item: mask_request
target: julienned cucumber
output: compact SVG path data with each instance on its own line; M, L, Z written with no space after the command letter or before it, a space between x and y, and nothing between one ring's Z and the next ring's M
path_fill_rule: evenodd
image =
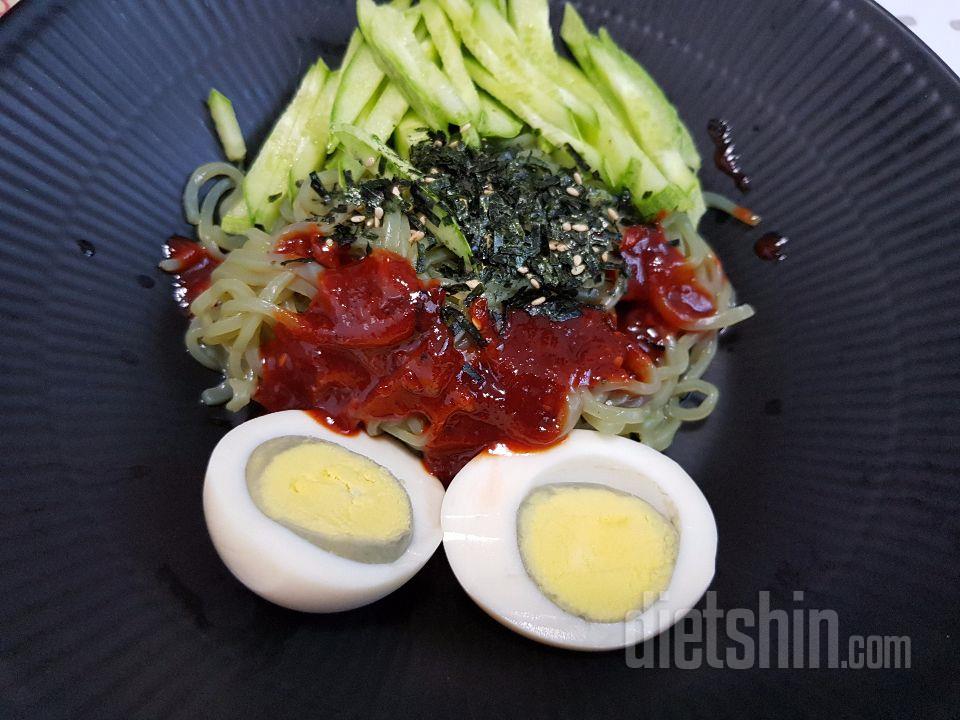
M477 129L482 137L493 137L512 138L517 136L522 130L523 124L516 116L504 107L500 103L485 92L481 92L479 96L480 106L480 113L477 122Z
M289 177L301 139L308 133L309 121L313 116L329 71L325 63L321 59L309 68L292 100L270 133L244 180L244 202L233 208L222 220L223 229L229 233L239 233L254 225L270 229L279 215L280 206L289 189Z
M696 172L700 161L689 132L656 82L601 29L597 36L589 31L575 10L567 6L561 34L578 63L561 58L555 51L547 0L423 0L414 6L407 0L378 5L372 0L357 0L358 30L353 33L340 70L330 73L321 60L311 67L250 168L244 183L244 200L221 219L225 231L238 234L255 223L271 230L285 197L294 195L309 172L326 167L361 174L368 154L387 157L399 175L411 170L393 162L404 163L412 145L423 140L427 130L446 132L459 125L464 142L473 145L485 137L515 137L527 125L538 134L541 148L564 155L569 147L610 188L629 189L638 209L645 214L679 210L702 213L703 203ZM228 99L213 91L209 103L224 149L231 160L243 157L242 139ZM445 221L433 230L441 241L465 259L471 253L457 226ZM384 144L392 139L397 152Z
M447 17L435 0L422 0L419 6L429 35L441 59L444 71L454 84L464 103L475 116L479 111L480 100L476 89L470 79L465 67L459 38L454 32Z
M345 66L332 112L331 124L356 122L362 111L375 96L384 78L384 73L377 63L373 52L368 43L361 38L349 64Z
M289 195L294 198L298 189L298 183L308 176L310 172L320 168L326 156L330 139L329 132L332 108L339 89L341 70L336 70L328 75L312 115L307 122L305 133L301 138L289 177Z
M388 140L407 111L409 105L404 95L396 85L388 81L369 114L364 118L360 126L362 129L381 140Z
M409 160L411 147L429 138L427 123L413 111L409 111L397 126L394 137L394 144L399 155L404 159Z
M508 4L509 16L510 21L523 45L537 54L555 54L552 31L549 22L549 3L545 0L509 0Z
M357 6L358 24L379 65L404 94L410 104L432 127L443 128L450 124L463 125L471 121L469 110L454 88L453 84L443 71L429 59L417 40L412 29L407 26L402 12L389 5L377 5L371 0L358 0Z
M700 194L699 183L689 161L691 155L692 141L677 113L662 91L645 70L617 46L604 30L599 37L591 34L574 8L568 4L565 10L561 35L582 68L643 149L656 163L659 170L688 200L681 202L679 209L688 210L695 208Z
M246 152L246 145L231 101L219 91L211 89L208 99L208 107L217 132L227 158L232 161L239 162L245 158Z
M643 107L649 107L650 114L657 116L664 130L672 129L675 134L672 139L679 142L680 151L689 167L695 170L699 169L701 161L690 132L681 119L676 109L669 101L662 89L643 67L617 45L610 36L606 28L600 28L599 35L602 44L619 62L619 67L631 77L634 83L633 87L640 94L644 95L646 102Z

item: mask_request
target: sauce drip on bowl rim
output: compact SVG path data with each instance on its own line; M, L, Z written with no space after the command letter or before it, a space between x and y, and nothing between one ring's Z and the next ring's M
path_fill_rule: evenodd
M306 312L281 316L270 339L261 346L263 376L256 398L267 410L308 409L325 425L349 434L375 423L414 419L428 430L423 450L426 466L445 482L481 450L501 442L514 449L544 448L559 441L568 430L568 399L571 392L600 383L648 379L667 336L677 336L683 323L714 314L716 302L698 283L680 251L669 244L658 224L627 229L620 249L633 274L628 292L615 313L586 307L576 318L560 321L518 310L507 311L502 324L495 323L484 299L475 300L466 312L479 337L457 341L441 314L446 292L435 282L422 282L408 261L383 249L356 260L312 233L285 241L278 251L297 257L313 257L328 268L318 278L318 293Z
M205 290L210 287L212 271L220 264L220 260L213 257L201 244L180 236L171 236L165 247L166 260L161 266L174 274L174 297L182 311L187 312L191 303Z
M789 241L789 239L777 232L768 232L759 238L754 246L754 251L757 257L763 260L771 262L780 262L786 259L785 247Z
M732 178L741 192L747 192L751 185L751 179L745 172L740 164L740 157L737 153L732 134L732 128L727 120L715 118L709 121L707 130L715 146L714 160L717 168Z

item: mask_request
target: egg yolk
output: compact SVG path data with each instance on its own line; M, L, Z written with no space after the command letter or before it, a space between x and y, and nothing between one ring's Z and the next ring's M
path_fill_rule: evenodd
M307 437L281 437L263 443L253 451L246 467L247 486L252 500L264 514L322 549L352 560L371 563L391 562L399 558L410 542L412 526L411 503L404 487L388 470L366 457L350 451L337 444Z
M669 586L678 551L678 534L673 525L647 502L637 497L597 485L554 484L542 486L532 491L521 504L518 514L518 543L524 565L529 575L548 598L565 611L594 622L623 622L630 613L644 610Z

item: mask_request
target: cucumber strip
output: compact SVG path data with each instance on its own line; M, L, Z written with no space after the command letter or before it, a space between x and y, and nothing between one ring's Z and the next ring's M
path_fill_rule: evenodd
M511 138L515 137L521 132L523 125L521 121L501 104L484 91L479 95L480 107L480 113L477 123L479 134L484 137L492 137Z
M549 20L549 5L547 0L511 0L510 10L512 23L519 42L527 56L562 89L590 107L593 114L581 114L576 118L581 134L590 142L596 144L598 131L610 124L612 112L592 84L578 67L556 53L553 42L553 35ZM621 178L629 162L629 154L622 153L616 158L606 158L613 185ZM608 132L614 132L617 128L611 128Z
M244 180L244 204L239 203L222 218L221 225L226 232L236 234L255 224L270 230L279 215L280 206L289 189L289 175L294 163L294 154L324 86L328 71L325 63L319 61L309 68L293 98L271 131Z
M378 6L371 0L358 0L357 7L358 22L365 39L373 50L380 65L403 92L411 106L434 128L444 130L450 124L464 125L471 120L469 110L444 72L429 59L414 36L412 28L407 27L400 12L388 5Z
M226 213L221 216L221 227L227 234L240 234L252 227L253 223L250 211L245 199L241 198L238 202L228 209Z
M246 154L246 145L231 101L224 95L215 89L211 89L208 98L208 107L220 141L226 156L230 161L239 162L243 160Z
M472 7L464 0L438 0L474 59L465 58L465 63L474 82L536 129L546 134L561 135L566 139L550 141L560 144L566 143L568 137L579 138L579 131L567 108L544 90L550 83L543 81L532 81L510 66L476 30L473 24Z
M444 71L453 83L460 96L474 117L478 116L480 109L480 98L475 86L466 69L459 39L455 34L444 12L434 0L422 0L420 7L426 27L442 62Z
M590 89L590 83L572 64L563 64L554 52L549 54L522 47L511 26L497 12L490 0L477 0L473 7L464 0L439 0L476 61L468 58L467 67L475 83L505 105L550 142L559 147L569 145L610 187L630 189L638 209L645 213L675 209L682 195L666 179L595 90ZM590 112L582 111L583 103L592 107ZM529 57L535 58L537 68L533 67Z
M582 18L573 6L567 2L565 6L560 35L581 68L588 76L592 76L595 71L588 49L592 37Z
M579 68L564 58L556 57L551 76L590 103L597 113L597 123L592 126L585 123L578 124L586 140L596 147L604 158L606 175L609 179L609 184L614 187L619 186L632 158L644 156L644 152L634 140L629 130L621 121L619 117L608 105L604 98Z
M598 43L589 45L589 51L596 73L597 81L603 83L617 99L636 140L655 161L665 176L685 191L693 191L697 185L696 176L687 165L680 152L682 141L679 118L658 87L646 76L648 82L641 82L639 75L628 71L622 51L615 51Z
M668 183L653 161L647 155L642 158L633 158L624 177L622 185L630 190L634 206L644 215L653 216L663 211L671 212L682 208L689 198L675 186Z
M429 49L432 45L426 25L422 22L418 22L414 29L414 35L416 39L420 44L425 53L429 54Z
M363 39L359 29L355 29L352 33L340 65L341 70L348 67L356 52L362 44Z
M600 28L599 37L602 45L616 56L622 68L635 82L637 91L646 95L650 100L650 112L659 116L666 128L672 125L685 161L694 170L700 169L701 159L689 130L683 122L675 106L671 103L662 89L643 67L617 45L605 28Z
M575 9L567 4L561 31L561 35L583 70L643 150L656 164L661 173L679 192L671 195L671 202L676 202L679 210L691 210L702 204L699 182L689 163L690 148L683 150L685 142L692 143L676 111L650 76L606 35L606 40L592 35ZM651 176L646 168L644 173L633 173L634 177Z
M298 189L298 183L308 177L310 173L320 168L327 154L330 137L330 126L332 109L339 87L341 71L337 70L328 74L322 90L298 145L289 178L289 192L291 197L295 196Z
M396 85L388 81L373 108L360 125L362 129L377 138L385 142L390 138L402 118L408 109L409 105L404 95Z
M549 22L549 5L548 0L509 0L508 7L509 18L521 43L538 55L555 55L553 36Z
M346 125L337 125L332 128L332 132L340 137L345 148L363 157L370 154L383 157L397 176L412 180L419 180L423 174L377 138L354 126ZM469 263L472 251L454 217L444 212L438 204L434 210L438 215L440 222L437 226L429 222L427 225L438 241ZM431 195L428 186L424 185L424 194Z
M550 118L545 117L540 111L551 106L550 99L537 103L536 90L532 88L526 93L507 82L502 82L489 73L474 60L465 58L467 68L477 85L502 103L554 145L559 146L569 145L582 155L589 166L599 169L602 160L597 151L584 142L566 108L556 108ZM555 122L557 111L560 115L560 123Z
M542 70L539 63L532 62L520 42L513 29L491 0L475 0L475 7L473 23L478 34L491 48L495 48L502 61L508 65L511 71L524 79L526 83L540 88L571 110L581 122L592 125L598 123L595 109L576 94L570 91L559 83L551 81L548 73Z
M429 138L427 124L412 110L407 112L397 127L394 136L394 144L399 155L405 160L409 160L411 147Z
M368 43L361 39L349 65L345 66L332 112L331 124L348 124L356 122L362 111L375 96L385 76L378 64Z

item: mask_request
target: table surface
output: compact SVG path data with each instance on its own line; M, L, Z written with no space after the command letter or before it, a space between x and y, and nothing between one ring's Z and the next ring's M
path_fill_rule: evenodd
M876 0L885 8L913 31L948 64L960 76L960 0ZM0 0L0 18L13 7L21 0Z
M960 76L960 0L877 0L881 5L913 31L931 48Z

